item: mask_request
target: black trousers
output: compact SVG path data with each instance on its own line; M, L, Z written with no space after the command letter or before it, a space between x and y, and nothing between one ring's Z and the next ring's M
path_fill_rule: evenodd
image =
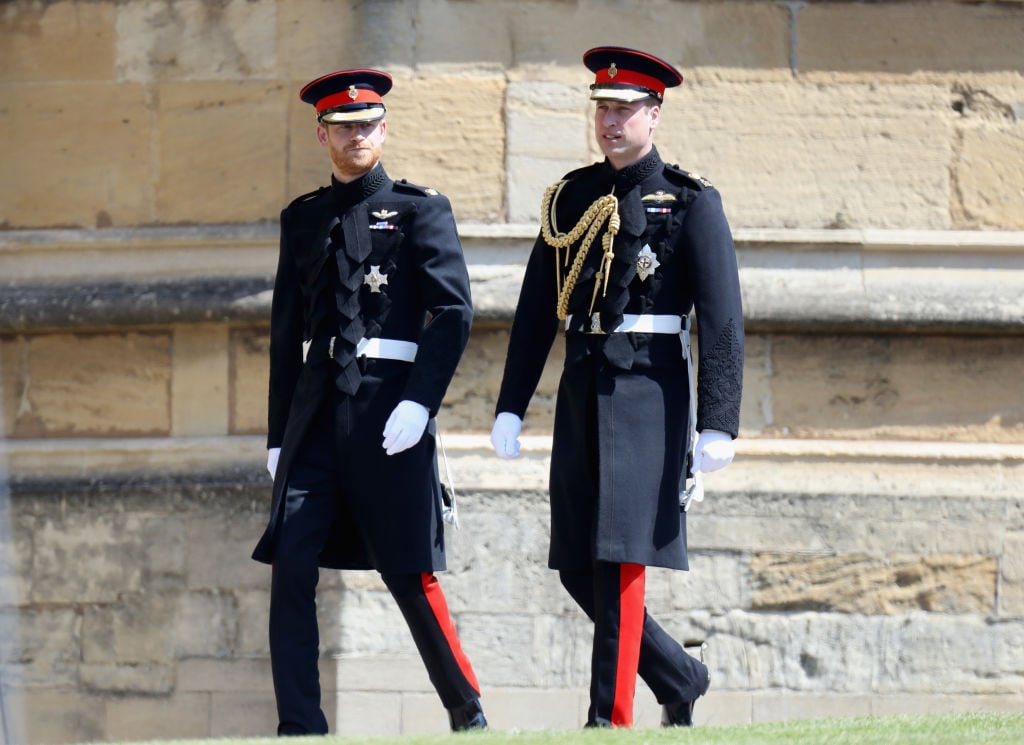
M326 734L329 729L322 709L318 666L319 636L316 609L316 589L319 577L318 559L326 541L338 500L337 475L331 468L333 437L317 437L315 429L290 469L282 522L279 529L272 569L269 634L273 678L279 718L278 735ZM401 610L433 684L444 706L451 710L480 697L479 686L471 666L460 645L442 590L435 576L430 572L419 574L382 574L382 579Z
M633 698L638 673L663 705L695 700L707 690L708 668L691 655L649 616L644 605L644 566L595 561L592 571L559 571L561 583L595 625L588 724L608 724L618 727L631 727L633 720Z

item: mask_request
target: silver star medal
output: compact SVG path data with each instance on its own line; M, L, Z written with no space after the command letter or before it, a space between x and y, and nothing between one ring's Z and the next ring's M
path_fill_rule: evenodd
M364 276L364 280L363 284L369 285L371 289L371 293L381 293L380 287L388 283L387 275L380 272L380 265L371 265L370 272Z
M648 244L646 244L638 255L636 260L637 272L642 282L645 281L660 265L660 263Z

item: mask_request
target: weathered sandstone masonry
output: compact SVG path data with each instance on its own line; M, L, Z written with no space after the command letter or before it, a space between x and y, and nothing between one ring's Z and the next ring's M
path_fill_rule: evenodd
M642 46L679 64L688 81L670 94L657 142L666 159L705 175L721 189L737 241L749 339L738 461L709 481L709 495L689 516L693 572L649 574L649 609L680 637L707 639L714 687L696 711L702 725L830 715L974 710L1019 711L1024 690L1024 79L1024 3L407 0L58 1L14 0L0 8L0 530L0 713L11 742L44 743L271 734L275 724L266 639L269 571L247 559L265 518L270 484L263 469L269 308L279 209L327 177L298 88L326 70L374 64L395 73L385 163L392 175L433 186L452 198L470 267L477 315L471 341L439 418L463 516L443 581L461 636L481 678L489 717L496 728L579 727L587 707L589 628L546 567L546 475L558 349L529 411L521 460L497 461L486 444L514 303L543 188L567 170L595 159L580 53L606 42ZM445 731L446 722L396 610L373 574L324 573L321 604L325 706L333 729L346 735ZM636 695L640 725L655 726L659 712L649 691Z
M710 178L725 193L728 216L736 226L818 228L1023 229L1024 85L1020 48L1024 27L1024 4L1017 2L767 2L435 0L340 1L268 0L86 2L13 0L0 13L0 108L5 134L0 140L0 225L8 228L105 227L163 224L243 223L275 219L284 203L324 181L323 156L313 140L311 111L296 98L299 86L328 69L375 64L394 72L387 162L394 174L434 186L451 197L461 220L516 222L533 220L542 188L568 169L594 158L585 88L590 76L578 60L588 46L611 41L656 50L681 67L688 81L670 96L659 136L663 156Z
M706 724L807 716L1019 707L1024 608L1024 452L1020 387L1024 235L1016 234L736 230L750 336L740 455L691 514L692 573L650 572L650 608L681 636L709 639L716 687L699 713ZM268 571L246 558L265 518L269 485L262 468L270 275L276 249L272 227L9 233L2 247L7 268L26 277L0 303L5 460L11 476L4 548L4 680L6 705L32 742L267 733L275 726L265 643ZM524 459L508 464L489 456L486 441L514 295L533 228L465 225L463 232L480 317L441 416L446 447L462 502L463 531L451 534L451 572L444 577L451 606L484 685L496 727L578 727L585 708L590 632L544 565L546 550L546 466L557 363L550 364L529 417ZM443 732L445 724L397 612L373 575L326 573L321 603L328 714L341 733ZM40 253L52 258L51 284L27 281ZM641 723L654 725L659 714L649 692L637 695ZM188 263L196 277L170 277L153 268ZM240 259L227 274L216 267L226 254Z

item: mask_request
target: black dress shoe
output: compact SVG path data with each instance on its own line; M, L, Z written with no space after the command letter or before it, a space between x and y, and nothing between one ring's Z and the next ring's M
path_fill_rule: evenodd
M599 717L595 719L589 721L583 726L586 728L611 728L612 726L611 722L605 719Z
M695 704L695 700L692 701L683 701L672 704L667 704L662 707L662 716L661 723L663 727L693 727L693 713Z
M488 730L488 724L478 699L474 699L448 711L451 728L453 732L472 730Z
M663 727L694 727L693 715L696 699L684 701L664 705L662 709L662 718L661 723ZM698 698L706 693L710 685L710 673L709 673L704 687L698 696Z

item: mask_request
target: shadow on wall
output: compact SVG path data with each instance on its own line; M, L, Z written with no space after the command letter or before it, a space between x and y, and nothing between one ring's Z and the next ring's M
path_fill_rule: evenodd
M12 527L13 519L10 506L10 495L7 460L4 452L0 449L0 742L5 743L25 742L19 718L13 710L13 705L7 694L8 663L15 658L18 645L17 586L15 580ZM0 398L0 444L6 439L5 423L2 398ZM3 390L3 368L0 362L0 391Z

